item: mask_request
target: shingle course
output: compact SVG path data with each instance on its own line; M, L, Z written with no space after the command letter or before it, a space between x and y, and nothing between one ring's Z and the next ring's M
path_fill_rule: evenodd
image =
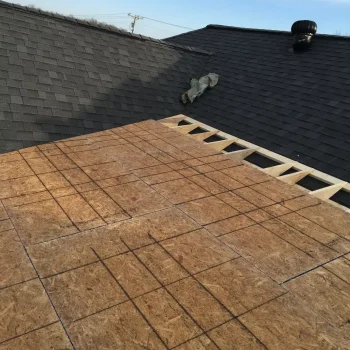
M175 49L170 45L164 42L134 35L118 30L109 31L100 29L86 23L77 24L77 21L11 4L0 1L1 50L0 55L0 94L4 95L0 102L1 120L17 120L23 122L22 130L12 127L13 143L8 132L6 141L0 143L0 153L24 147L17 142L20 135L31 137L23 134L15 135L19 130L33 131L33 141L39 143L66 136L70 136L99 130L105 127L112 127L150 118L162 118L166 115L175 114L183 110L179 100L180 93L187 88L189 77L200 74L208 56L206 52L191 50L180 46ZM121 102L131 106L122 110ZM159 98L166 99L167 103L160 103ZM63 123L66 130L60 129ZM166 89L173 84L174 88Z
M252 142L334 176L349 181L350 177L348 170L350 146L349 138L350 132L350 100L348 96L350 77L350 71L348 65L350 54L349 38L316 34L310 51L299 54L292 53L292 35L287 32L260 30L211 25L205 28L166 39L168 42L197 46L214 52L205 68L205 72L214 72L220 75L219 84L211 91L186 109L184 114L231 134Z

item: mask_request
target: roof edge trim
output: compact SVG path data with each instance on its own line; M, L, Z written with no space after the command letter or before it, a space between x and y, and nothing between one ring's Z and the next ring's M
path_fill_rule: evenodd
M124 30L115 28L106 24L106 26L101 26L97 24L84 20L69 17L51 12L11 3L0 0L0 7L7 8L15 10L29 13L34 15L38 15L44 17L48 17L52 19L89 28L96 30L102 31L107 33L120 35L123 36L142 41L147 41L164 46L166 46L178 50L204 55L213 55L213 53L209 51L194 47L187 46L168 42L139 34L133 34Z

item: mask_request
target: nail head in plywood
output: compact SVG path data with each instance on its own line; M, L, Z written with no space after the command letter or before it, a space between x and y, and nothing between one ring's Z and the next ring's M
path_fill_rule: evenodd
M183 134L187 134L191 131L197 128L199 126L194 124L188 124L190 125L177 126L173 128L172 129L177 131Z
M255 152L258 149L253 149L249 148L251 149L245 149L232 152L229 152L225 154L228 155L233 159L239 161L240 161L247 157L251 154Z
M345 182L341 183L340 183L323 188L309 193L310 194L322 200L327 200L344 187L345 187L347 183Z
M218 133L218 130L214 131L210 131L196 134L189 134L189 136L198 141L203 141L211 136L212 136ZM197 127L199 127L198 124Z
M276 177L280 175L286 171L292 168L295 163L293 162L289 162L291 163L287 163L274 166L263 169L262 171L266 172L265 173Z
M208 143L209 146L219 152L223 150L227 147L231 145L231 144L235 142L234 138L233 140L225 140L212 142Z
M294 173L281 176L278 177L278 179L288 184L294 185L295 184L306 176L310 174L312 172L309 170L305 170L307 171L301 171Z

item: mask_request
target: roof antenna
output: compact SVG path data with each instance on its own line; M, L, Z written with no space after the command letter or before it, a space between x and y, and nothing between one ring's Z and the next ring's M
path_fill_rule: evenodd
M298 52L302 51L306 51L310 49L313 35L316 34L317 29L317 25L314 21L306 20L299 20L301 21L297 21L291 26L291 31L294 36L294 40L293 47L294 51Z

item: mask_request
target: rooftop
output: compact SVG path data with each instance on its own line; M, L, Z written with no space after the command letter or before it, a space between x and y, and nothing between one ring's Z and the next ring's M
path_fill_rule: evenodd
M14 151L0 156L0 250L2 273L0 284L0 349L173 349L320 349L350 349L350 216L344 211L307 194L305 190L278 180L230 155L220 153L214 147L166 126L167 120L157 121L150 120L108 130Z
M129 124L148 119L159 119L181 113L269 150L345 181L350 181L350 101L349 97L350 71L348 63L350 59L349 37L315 34L311 51L295 54L292 49L293 37L291 33L214 25L164 40L157 40L110 27L0 1L0 64L0 153ZM181 104L180 95L189 88L189 80L211 72L219 74L219 85L188 107Z
M350 223L349 202L350 159L349 38L316 34L310 52L292 53L291 33L214 25L161 41L117 29L0 1L0 154L0 202L0 349L180 349L350 349ZM210 72L219 74L219 84L188 107L180 103L180 94L188 89L190 79ZM324 182L314 184L308 175Z
M290 32L252 29L215 25L209 25L204 28L166 39L170 42L197 46L214 52L206 64L206 71L220 74L219 84L211 91L199 100L186 108L185 114L195 119L289 158L346 181L350 181L350 101L349 97L350 79L350 69L348 63L350 59L350 37L346 37L317 34L313 37L311 50L300 53L294 53L292 48L293 36Z
M147 119L157 119L183 112L184 107L179 101L180 95L188 85L189 78L200 74L210 54L206 51L137 35L113 28L100 27L95 24L8 3L0 1L0 144L1 153L111 128Z

